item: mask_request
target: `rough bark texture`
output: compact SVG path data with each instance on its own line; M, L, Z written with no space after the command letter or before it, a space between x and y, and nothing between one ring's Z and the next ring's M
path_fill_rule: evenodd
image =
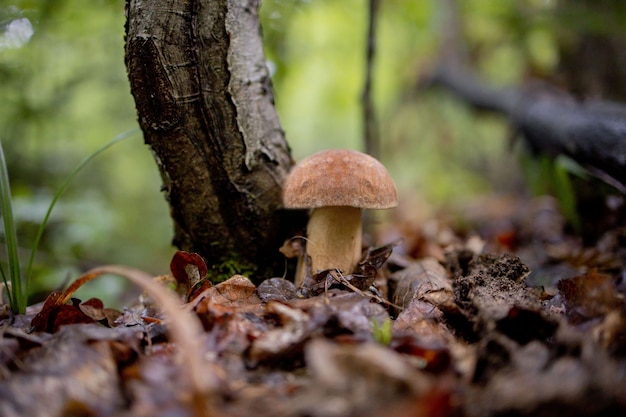
M151 148L163 179L163 186L175 226L174 244L181 249L198 252L205 257L213 274L247 273L260 277L279 261L278 249L283 238L283 221L280 215L282 182L293 162L274 108L271 84L265 63L258 14L259 0L126 0L126 61L131 87L145 141Z

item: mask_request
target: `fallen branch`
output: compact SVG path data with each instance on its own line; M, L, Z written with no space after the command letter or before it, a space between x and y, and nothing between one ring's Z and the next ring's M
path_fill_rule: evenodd
M591 173L626 194L626 105L611 102L597 101L580 102L563 93L557 94L546 88L496 88L484 82L469 71L457 68L443 66L434 72L428 82L429 86L441 86L476 108L504 114L522 134L531 151L555 156L566 155L577 162Z

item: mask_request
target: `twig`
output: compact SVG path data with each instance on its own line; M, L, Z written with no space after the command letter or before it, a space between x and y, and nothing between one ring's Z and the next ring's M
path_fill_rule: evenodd
M366 68L365 81L361 97L363 113L364 143L366 153L378 159L380 158L380 145L374 105L372 94L372 83L373 64L375 53L376 24L379 2L379 0L369 0L368 15L369 16L368 23L366 54Z
M366 292L361 290L350 283L342 273L338 270L332 270L329 274L334 280L346 286L346 287L354 292L366 297L368 297L382 304L385 304L396 309L401 312L405 308L389 301L375 294ZM325 285L326 285L325 291L327 292L329 285L327 280Z

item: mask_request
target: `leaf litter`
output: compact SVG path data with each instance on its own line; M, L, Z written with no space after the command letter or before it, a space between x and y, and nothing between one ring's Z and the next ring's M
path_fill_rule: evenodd
M131 268L107 265L88 272L63 292L53 292L43 304L29 307L25 315L12 316L4 308L0 323L0 415L9 417L78 415L101 416L400 416L585 416L626 415L626 303L624 299L624 232L609 232L592 248L566 237L559 218L532 220L530 212L512 216L521 226L478 224L482 236L458 234L442 223L417 232L409 223L395 233L401 237L423 236L367 250L353 275L330 269L305 278L306 288L300 290L283 278L269 278L257 286L241 274L214 286L205 280L206 267L199 256L179 251L172 260L172 274L154 278ZM145 291L135 304L120 311L107 308L99 299L79 300L72 295L83 282L112 273L128 277ZM302 256L303 244L299 243L281 248L292 256Z

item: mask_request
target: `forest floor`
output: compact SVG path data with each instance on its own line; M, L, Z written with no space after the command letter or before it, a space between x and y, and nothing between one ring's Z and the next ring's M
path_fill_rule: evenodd
M522 201L502 199L484 202L475 210L466 207L462 230L436 218L420 225L407 220L392 225L383 233L390 245L368 251L356 273L345 276L331 270L309 278L304 296L287 279L270 278L257 286L241 275L216 285L204 284L195 291L181 290L188 301L181 310L163 314L159 298L144 293L135 304L120 312L108 309L98 300L69 300L55 292L45 303L29 307L27 314L15 316L5 309L0 319L0 416L317 416L322 417L365 416L626 416L626 308L625 293L626 229L609 228L590 244L565 232L565 222L550 197Z

